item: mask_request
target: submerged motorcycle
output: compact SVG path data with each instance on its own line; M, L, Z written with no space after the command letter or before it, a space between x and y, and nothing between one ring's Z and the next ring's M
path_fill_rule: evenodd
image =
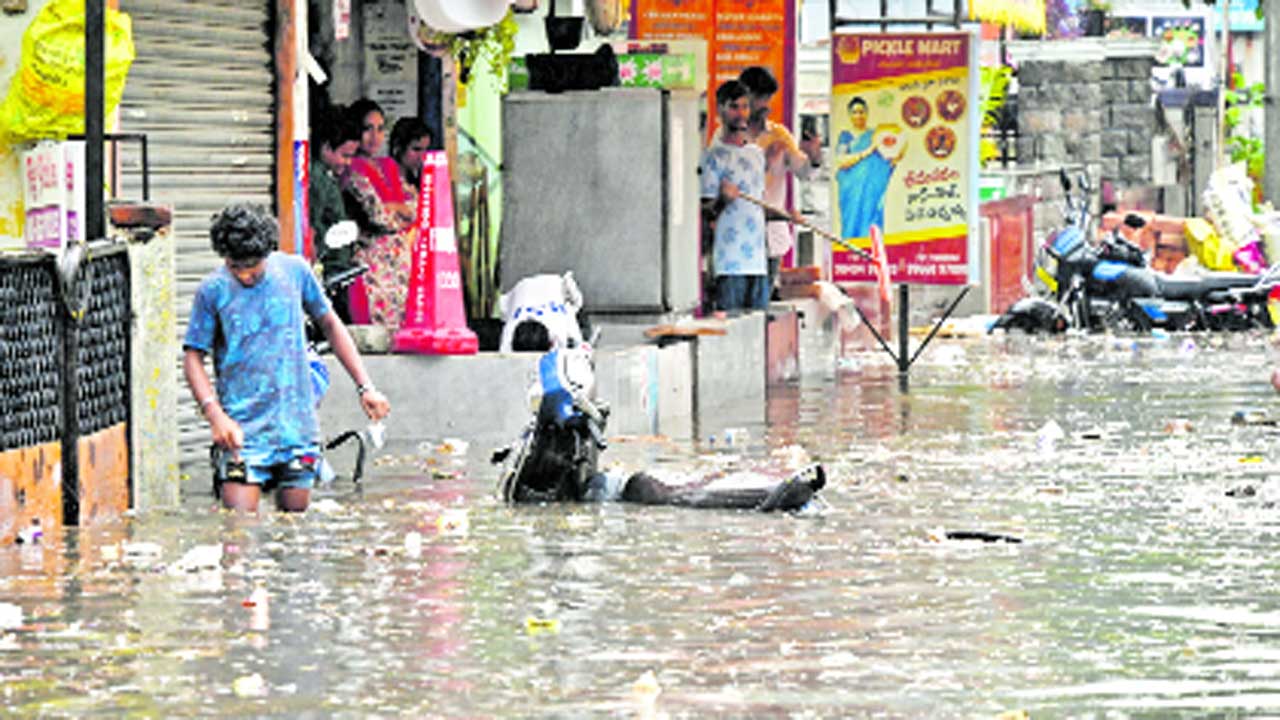
M1047 297L1028 297L1013 304L990 328L1054 333L1073 328L1087 331L1144 332L1158 328L1172 331L1195 330L1244 330L1272 325L1266 309L1267 296L1277 279L1275 268L1261 276L1230 272L1216 272L1195 276L1172 275L1151 269L1142 249L1124 237L1119 227L1095 244L1086 240L1090 219L1087 207L1087 182L1080 182L1081 192L1072 196L1070 181L1063 172L1061 178L1066 196L1068 224L1049 238L1037 256L1036 278L1046 290ZM1146 223L1139 215L1126 216L1124 226L1139 231Z
M503 465L498 484L501 497L508 503L621 501L653 505L671 505L691 507L797 511L807 508L825 482L825 470L816 463L786 474L746 471L708 476L638 472L627 475L602 473L598 466L599 455L607 446L604 437L610 406L596 397L592 342L574 346L552 348L541 355L529 394L533 417L515 442L494 452L492 462Z
M607 446L604 434L610 407L594 397L595 384L593 361L589 344L568 348L554 348L544 353L538 361L536 378L528 393L534 415L517 442L496 452L492 458L495 463L507 462L499 482L502 499L511 503L583 501L593 477L597 474L599 453Z

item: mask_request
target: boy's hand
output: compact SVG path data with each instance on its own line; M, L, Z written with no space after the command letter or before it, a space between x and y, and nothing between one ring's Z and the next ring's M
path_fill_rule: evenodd
M388 415L390 411L390 405L389 401L380 391L375 388L371 388L363 393L360 397L360 401L362 408L366 414L371 420L378 421L382 419Z
M211 409L209 420L212 432L212 438L214 443L228 450L236 451L244 446L244 434L242 428L219 407Z

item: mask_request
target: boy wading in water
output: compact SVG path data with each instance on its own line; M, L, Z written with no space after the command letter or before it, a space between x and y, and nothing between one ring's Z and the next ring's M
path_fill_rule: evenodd
M232 204L215 216L210 232L212 247L225 263L202 281L193 300L190 322L184 341L184 373L194 397L211 428L213 443L235 462L235 471L222 474L219 495L224 507L256 512L262 491L276 491L276 506L285 511L305 511L316 479L320 454L320 435L307 353L304 316L312 318L330 343L334 353L354 381L363 411L374 421L385 417L391 409L387 398L372 385L354 343L303 257L277 252L279 230L275 220L261 205ZM216 391L206 371L204 359L211 352L217 381Z

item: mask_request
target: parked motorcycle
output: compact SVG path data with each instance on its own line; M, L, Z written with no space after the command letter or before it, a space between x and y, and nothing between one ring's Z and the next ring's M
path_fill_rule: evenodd
M1169 330L1240 330L1267 325L1266 296L1273 284L1271 271L1261 276L1242 273L1216 272L1198 276L1176 276L1150 269L1145 253L1117 228L1096 243L1087 241L1091 220L1087 205L1088 183L1083 178L1075 195L1065 171L1060 176L1066 198L1068 224L1050 237L1038 255L1036 275L1052 299L1031 297L1013 304L990 329L1018 329L1028 332L1060 332L1072 327L1086 331L1145 332L1158 328ZM1139 231L1146 223L1140 216L1127 215L1123 226Z

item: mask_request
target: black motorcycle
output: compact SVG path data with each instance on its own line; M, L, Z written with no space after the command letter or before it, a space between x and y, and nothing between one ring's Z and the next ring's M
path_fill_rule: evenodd
M1198 276L1176 276L1150 269L1142 249L1124 237L1119 227L1095 244L1087 241L1087 229L1090 224L1086 195L1089 185L1081 181L1079 194L1071 195L1071 183L1064 173L1060 176L1067 196L1068 224L1048 239L1039 256L1035 275L1049 291L1050 298L1028 298L1018 301L995 322L991 329L1018 329L1031 333L1043 332L1054 333L1074 328L1086 331L1147 332L1157 328L1172 331L1197 330L1239 330L1257 327L1268 318L1264 308L1270 273L1261 277L1244 273L1216 272ZM1131 214L1124 219L1125 226L1138 231L1146 224L1144 218Z

